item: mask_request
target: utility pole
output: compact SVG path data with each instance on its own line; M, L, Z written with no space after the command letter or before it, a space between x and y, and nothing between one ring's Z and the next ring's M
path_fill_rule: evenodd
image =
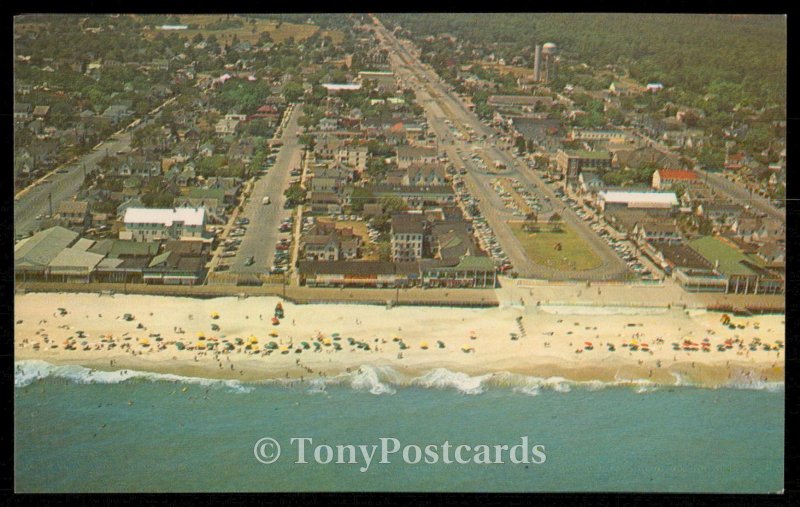
M49 214L51 218L53 214L52 198L52 194L50 191L48 194L49 210Z

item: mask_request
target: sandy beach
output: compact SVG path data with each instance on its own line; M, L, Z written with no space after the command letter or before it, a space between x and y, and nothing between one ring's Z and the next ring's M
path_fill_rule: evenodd
M249 381L278 378L304 379L330 377L366 366L388 366L403 375L416 376L440 368L475 376L500 372L545 378L560 377L573 381L619 382L645 380L661 385L690 384L710 387L784 381L784 315L730 316L730 323L722 323L723 314L697 310L526 306L472 309L435 307L386 307L365 305L296 305L283 301L284 317L274 326L272 320L278 297L195 299L159 296L31 293L15 296L15 360L37 359L56 364L76 364L103 371L136 370L199 377ZM278 348L268 351L271 342Z

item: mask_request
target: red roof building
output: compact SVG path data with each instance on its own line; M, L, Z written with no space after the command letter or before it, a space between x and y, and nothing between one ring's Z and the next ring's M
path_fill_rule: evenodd
M659 190L663 190L671 188L673 185L678 183L691 185L700 184L702 183L697 172L691 170L679 169L670 169L664 168L654 171L652 179L652 187Z

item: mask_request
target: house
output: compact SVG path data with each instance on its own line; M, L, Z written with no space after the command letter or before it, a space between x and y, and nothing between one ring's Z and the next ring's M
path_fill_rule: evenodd
M361 244L361 238L353 233L352 227L336 228L334 223L317 222L304 237L302 241L305 260L328 261L350 260L358 258L358 250Z
M46 105L38 105L36 106L35 106L32 113L33 117L38 118L45 118L50 110L50 106Z
M144 204L139 197L132 197L124 200L117 208L117 218L121 218L125 216L125 212L129 208L144 208Z
M15 102L14 107L14 120L20 122L25 122L31 119L32 115L32 105L29 103Z
M344 140L339 138L325 134L326 135L317 136L314 145L314 154L316 159L332 160L336 158L339 148L344 145Z
M342 214L342 201L339 194L334 192L316 191L311 191L308 195L308 201L311 207L312 213L316 213L334 215Z
M437 149L433 147L413 146L398 146L396 149L397 164L399 169L405 169L409 167L413 164L432 164L436 162L438 154Z
M440 164L413 164L406 169L401 181L401 185L420 186L441 186L446 184L446 180L444 167Z
M368 148L364 145L359 145L345 144L340 146L336 153L336 161L347 166L352 167L360 171L362 171L366 169L368 154Z
M666 222L641 222L636 225L633 230L633 235L639 245L654 242L679 243L684 240L678 228L674 223Z
M736 218L730 228L734 232L736 236L750 242L757 241L765 241L769 239L781 239L785 238L785 228L780 221L758 216L748 213L743 213Z
M334 131L338 129L339 125L339 120L336 118L321 118L318 124L318 129L321 131Z
M130 156L121 162L117 169L117 174L120 176L136 176L146 178L156 176L161 174L161 162L154 160L149 160L143 156Z
M114 125L133 114L126 105L119 104L115 104L110 106L103 112L101 116L106 119L110 120Z
M246 164L251 164L255 151L255 144L251 138L240 140L231 144L227 156L230 161L240 161Z
M417 261L421 259L423 255L423 242L426 224L423 214L394 214L391 219L391 253L393 262L402 262Z
M67 200L59 203L56 215L59 220L68 227L83 227L87 225L89 218L89 209L88 202L84 201L75 201Z
M215 198L197 198L184 196L174 198L173 203L173 208L189 208L193 209L202 208L206 209L207 218L207 222L213 224L221 224L225 223L226 213L226 207L224 203Z
M194 167L190 165L185 165L181 171L175 178L175 183L180 187L184 188L194 183L197 177Z
M606 189L606 185L600 176L596 171L591 170L581 171L578 177L579 189L585 194L596 194L596 193Z
M736 220L745 213L745 209L742 205L717 201L704 202L699 204L696 210L696 214L701 217L712 222L718 226L726 228L731 227Z
M206 264L208 260L208 245L202 242L174 241L165 241L162 253L154 256L143 270L143 282L149 284L180 285L194 285L203 282Z
M666 190L671 189L674 185L679 184L688 186L691 185L699 185L703 184L697 172L691 170L679 169L671 169L664 168L654 171L652 178L652 188L659 190Z
M166 239L203 239L206 220L206 213L204 208L174 208L170 209L152 208L135 208L129 207L123 216L124 230L120 230L120 239L132 239L136 241L152 241Z
M756 255L765 262L767 266L781 268L785 266L786 256L786 250L785 243L774 241L763 244L757 251Z
M237 128L241 121L239 118L230 118L227 116L218 121L215 126L215 133L222 136L232 135L236 133Z
M215 149L214 144L210 142L206 142L200 146L198 150L198 154L203 157L208 157L213 155Z

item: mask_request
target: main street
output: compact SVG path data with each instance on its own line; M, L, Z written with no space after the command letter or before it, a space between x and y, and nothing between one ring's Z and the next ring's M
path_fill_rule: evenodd
M151 122L153 118L158 116L162 108L174 99L170 99L148 114L148 119L137 124L133 122L134 127L122 129L94 147L90 152L56 169L49 174L16 194L14 206L14 225L16 237L24 237L39 229L42 217L55 213L60 202L71 199L76 196L84 180L84 176L96 168L98 162L108 155L113 155L120 151L129 151L133 131Z
M291 238L291 234L278 232L281 220L292 215L293 209L284 209L285 200L284 191L289 185L290 173L293 168L300 167L303 148L298 139L298 120L301 115L302 106L292 106L292 110L279 138L283 143L276 157L276 161L267 174L256 180L249 198L244 206L244 212L239 215L250 220L238 251L231 265L230 271L236 273L267 273L273 265L275 246L280 237ZM246 259L251 256L255 259L251 266L245 266ZM270 204L262 204L264 197L269 197Z
M502 208L497 208L492 190L480 183L470 185L472 191L478 189L479 207L504 250L520 275L551 278L588 279L593 280L623 278L628 272L625 263L572 209L562 203L552 190L535 173L506 151L498 148L491 137L497 133L484 124L447 90L433 70L423 64L401 43L394 38L376 19L375 23L383 43L390 47L390 59L399 77L405 81L417 84L419 98L428 115L429 123L441 141L446 145L459 143L438 119L442 116L448 117L459 129L472 128L479 140L474 144L461 143L462 153L468 152L470 147L474 146L486 153L489 159L502 162L509 169L501 173L503 177L517 178L533 195L538 196L544 212L553 209L561 215L564 221L577 232L602 262L600 268L584 271L557 271L536 265L527 258L521 245L510 229ZM470 176L477 177L482 173L454 149L447 149L449 158L454 161L458 159L467 169Z

